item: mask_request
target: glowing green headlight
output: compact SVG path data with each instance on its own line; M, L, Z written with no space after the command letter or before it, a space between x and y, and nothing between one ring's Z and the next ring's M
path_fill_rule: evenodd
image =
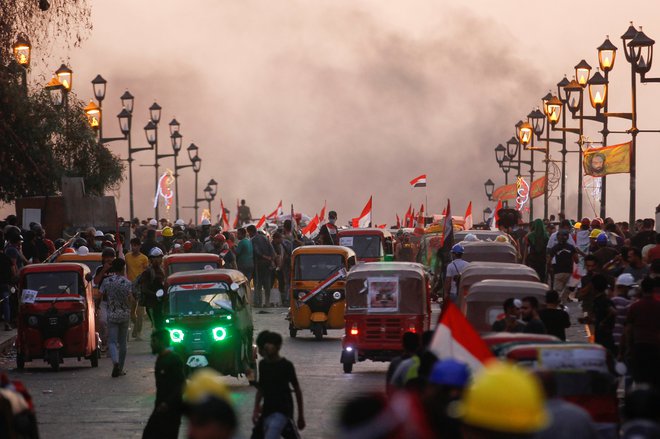
M169 331L171 340L175 343L179 343L183 341L184 337L184 333L182 330L178 329L170 329Z
M213 328L212 333L215 341L221 341L225 339L227 334L226 330L222 327L215 327L217 328Z

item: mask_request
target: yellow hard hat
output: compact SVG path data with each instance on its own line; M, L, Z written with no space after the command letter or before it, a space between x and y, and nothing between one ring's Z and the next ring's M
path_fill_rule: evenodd
M196 370L188 380L187 380L183 394L183 400L188 404L194 405L204 403L210 398L215 398L224 400L229 403L230 401L230 393L226 385L222 380L222 375L213 369L207 368Z
M171 227L167 226L163 228L161 233L163 237L172 237L173 235L173 230Z
M580 229L582 224L580 223L582 222L577 222L574 224L574 228L576 229Z
M465 424L488 430L506 433L525 434L535 433L546 427L549 421L545 407L542 389L536 378L527 371L513 364L494 361L485 366L483 370L475 376L474 380L468 387L462 399L453 409L454 415L460 418Z
M497 242L501 242L508 243L509 241L509 239L504 235L500 235L495 238L496 243Z
M602 232L600 229L593 229L591 232L589 237L594 239L598 237Z

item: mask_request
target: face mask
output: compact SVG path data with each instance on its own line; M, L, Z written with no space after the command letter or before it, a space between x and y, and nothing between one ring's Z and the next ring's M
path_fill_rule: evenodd
M334 225L336 221L336 219L332 218L333 219L329 219L328 223L329 221L329 223Z

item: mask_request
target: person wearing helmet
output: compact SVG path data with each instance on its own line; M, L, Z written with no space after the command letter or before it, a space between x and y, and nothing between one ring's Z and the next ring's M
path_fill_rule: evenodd
M91 240L91 250L95 252L100 252L104 249L102 245L105 239L105 234L100 230L96 230L94 233L94 237L92 242Z
M523 368L512 364L493 361L484 366L465 391L461 400L449 408L450 414L460 420L463 437L484 439L497 438L531 438L549 424L549 417L545 405L544 395L541 386L536 378Z
M606 266L610 264L616 264L621 261L620 252L609 245L609 239L606 233L600 231L595 240L595 244L596 246L592 253L596 259L601 268L606 269Z
M469 263L462 259L464 251L463 247L460 243L454 245L451 250L452 260L448 265L445 275L443 293L444 291L444 300L450 299L455 302L458 294L458 286L460 282L460 277L469 264Z
M148 229L155 230L158 228L158 222L155 218L151 218L148 223Z
M165 291L165 282L166 276L162 266L163 252L158 246L151 249L149 256L149 266L140 277L141 305L145 306L147 314L151 322L154 329L161 329L163 326L163 303L162 298L157 294L160 290Z
M426 412L426 416L432 426L433 430L444 437L453 438L460 438L460 424L457 419L447 416L448 407L461 399L464 389L470 380L470 371L466 364L451 358L435 362L429 375L427 383L422 392L422 401Z
M186 383L183 395L183 411L188 419L188 439L229 439L233 437L237 427L237 417L231 403L229 390L222 380L222 376L211 368L197 370Z
M83 245L80 246L76 249L78 250L74 250L78 255L85 256L89 254L89 249L87 246Z
M167 226L162 229L161 233L163 246L168 252L170 248L171 248L174 235L174 232L172 228L168 226Z
M143 439L177 439L181 422L182 406L182 394L185 382L184 365L181 359L170 347L170 334L166 329L158 328L151 334L151 345L152 353L157 355L154 372L156 385L156 393L154 409L143 432Z

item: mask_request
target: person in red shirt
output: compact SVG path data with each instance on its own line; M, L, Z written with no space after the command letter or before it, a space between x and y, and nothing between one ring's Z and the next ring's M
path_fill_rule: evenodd
M625 345L619 354L620 358L630 358L633 380L637 383L647 383L660 390L660 301L654 299L654 292L660 292L660 278L653 278L647 277L641 283L642 298L631 305L626 318L624 333ZM628 355L621 355L625 351Z

